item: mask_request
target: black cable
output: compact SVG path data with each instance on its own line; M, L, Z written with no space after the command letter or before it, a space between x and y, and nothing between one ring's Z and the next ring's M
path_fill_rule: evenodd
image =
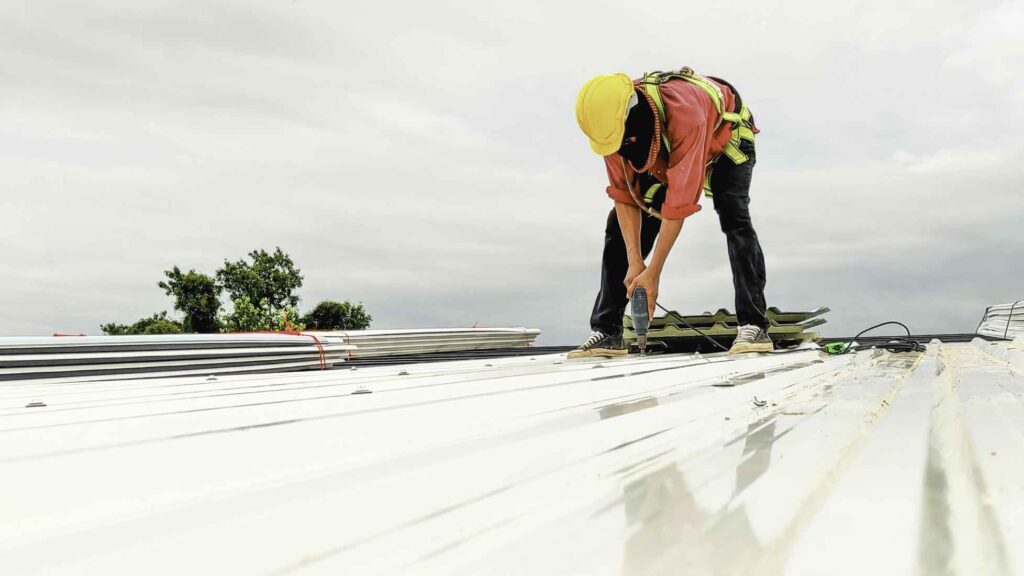
M723 351L727 352L730 350L725 347L712 338L707 335L684 320L681 315L677 315L677 317L684 325L698 333L701 336ZM669 316L673 313L659 303L655 302L656 306L662 310Z
M896 321L888 321L870 327L862 331L852 338L845 348L841 351L834 354L844 354L853 351L875 347L874 345L854 345L853 342L866 333L883 326L890 325L897 325L902 327L907 333L906 337L894 337L880 347L891 352L909 352L924 351L925 347L922 343L912 338L910 329L903 323Z
M853 337L843 350L833 354L844 354L853 351L875 347L877 345L853 345L854 341L869 332L878 328L889 325L898 325L906 331L906 336L894 337L879 347L894 353L903 352L922 352L926 349L924 344L913 338L909 327L899 321L886 321L863 330ZM677 314L676 318L688 328L693 330L720 350L727 352L730 350L700 330L688 323L682 316ZM674 313L655 301L656 306L670 316ZM1011 307L1011 319L1014 311Z

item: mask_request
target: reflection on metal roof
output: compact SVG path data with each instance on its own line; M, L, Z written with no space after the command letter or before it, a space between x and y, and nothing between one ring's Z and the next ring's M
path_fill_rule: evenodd
M931 343L926 353L898 354L876 351L830 357L813 350L745 357L679 355L568 363L559 355L280 374L68 384L6 383L0 386L0 563L9 574L906 574L1013 574L1024 569L1024 344L977 342L958 344Z

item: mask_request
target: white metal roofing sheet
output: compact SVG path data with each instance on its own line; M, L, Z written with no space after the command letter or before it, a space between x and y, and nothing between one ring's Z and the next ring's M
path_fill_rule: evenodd
M1016 573L1024 562L1024 355L1021 344L977 342L966 344L932 343L925 354L865 352L832 358L813 350L761 356L681 355L567 363L560 355L279 374L64 384L29 382L0 384L0 566L16 574L735 574ZM25 408L32 399L46 401L45 408Z
M1018 336L1024 336L1024 301L1016 301L1012 303L993 305L987 308L984 316L977 329L977 333L988 337L1012 339Z
M541 330L522 328L449 328L444 329L364 330L340 331L308 331L304 333L358 346L348 356L353 359L377 358L394 356L467 350L530 347Z
M43 336L21 337L0 337L0 349L47 348L85 347L112 348L140 345L163 346L173 344L201 347L205 345L230 345L238 347L255 344L306 345L310 339L297 333L262 333L176 334L96 336L73 336L55 337Z

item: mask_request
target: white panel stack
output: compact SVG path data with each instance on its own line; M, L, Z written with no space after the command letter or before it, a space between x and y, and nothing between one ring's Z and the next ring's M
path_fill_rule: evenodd
M1012 339L1018 336L1024 335L1024 299L1011 303L993 305L988 308L982 321L977 330L977 334L990 337Z
M207 334L128 336L42 337L0 337L0 381L43 379L70 382L175 376L329 368L336 363L344 362L353 347L336 338L284 333L255 334Z
M350 354L351 359L360 359L415 355L431 353L530 347L541 330L522 328L456 328L450 329L361 330L345 331L311 331L306 333L337 340L357 347Z

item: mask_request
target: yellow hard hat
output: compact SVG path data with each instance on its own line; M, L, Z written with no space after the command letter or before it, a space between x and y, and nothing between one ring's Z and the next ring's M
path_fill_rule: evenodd
M611 155L620 148L625 128L625 121L631 100L635 93L633 82L625 73L598 75L587 82L579 92L576 104L576 115L579 126L589 139L590 146L594 152L603 156Z

